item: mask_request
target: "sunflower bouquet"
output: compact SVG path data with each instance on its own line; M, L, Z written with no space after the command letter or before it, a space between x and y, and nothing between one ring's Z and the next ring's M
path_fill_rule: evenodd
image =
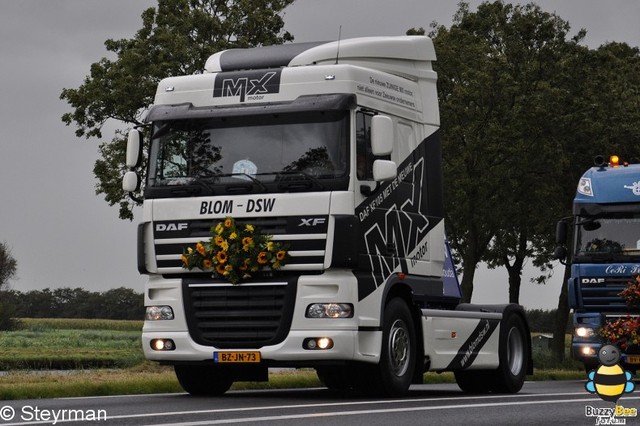
M236 284L243 280L251 278L254 273L264 270L277 270L286 264L289 257L287 249L281 244L272 240L272 236L260 233L253 225L236 222L234 218L228 217L223 221L219 222L211 228L212 237L207 241L200 241L193 247L188 247L183 250L182 257L182 267L189 270L196 268L206 271L212 271L215 276Z

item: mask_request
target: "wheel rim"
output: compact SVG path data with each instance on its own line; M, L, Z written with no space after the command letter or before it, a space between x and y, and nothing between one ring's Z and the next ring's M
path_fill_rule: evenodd
M410 350L409 331L404 321L397 319L393 324L390 330L389 339L389 358L391 369L396 376L401 376L406 373L409 367L409 354Z
M507 339L507 356L509 369L513 375L518 375L522 370L524 362L524 351L523 338L521 332L516 328L514 327L510 329Z

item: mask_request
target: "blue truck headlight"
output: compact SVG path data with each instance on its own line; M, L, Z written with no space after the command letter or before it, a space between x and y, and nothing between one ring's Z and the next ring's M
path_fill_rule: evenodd
M589 327L580 326L575 328L575 333L576 337L585 338L593 337L595 335L595 331L593 328Z
M166 305L164 306L150 306L146 307L145 320L151 321L166 320L174 320L174 313L171 307Z
M352 318L354 314L353 304L348 303L316 303L308 306L306 310L306 318Z

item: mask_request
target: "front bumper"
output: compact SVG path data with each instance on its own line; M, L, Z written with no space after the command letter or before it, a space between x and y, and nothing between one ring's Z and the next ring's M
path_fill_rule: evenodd
M319 363L326 361L349 360L355 359L357 334L355 331L334 331L321 333L317 330L311 331L291 331L285 340L277 345L265 347L257 349L264 363L284 366L288 363L292 366ZM213 352L235 351L231 349L219 350L215 347L199 345L191 339L188 332L152 332L143 334L142 340L145 356L150 360L169 363L176 362L188 362L213 361ZM303 348L303 341L310 337L330 337L333 341L333 348L326 350L309 350ZM172 339L175 344L175 349L170 351L157 351L152 349L151 344L152 339L161 339ZM239 351L247 351L247 349L234 349Z
M145 306L172 306L175 318L171 320L145 321L142 336L142 342L144 353L147 359L168 364L175 364L185 362L213 362L213 352L234 351L259 351L264 365L291 366L314 366L325 362L348 361L361 361L375 363L379 361L382 333L377 327L371 325L380 319L370 316L363 317L361 310L363 306L357 303L357 284L352 272L345 270L332 270L320 275L300 276L295 284L297 287L291 323L284 338L278 343L250 348L246 346L236 348L226 346L222 349L197 341L190 335L183 299L183 282L179 279L164 279L158 276L150 276L145 297ZM306 307L313 303L330 303L353 303L355 313L353 318L335 319L319 319L305 318ZM304 339L326 337L332 339L334 345L329 349L306 349L303 345ZM171 350L153 350L151 342L155 339L171 339L175 347Z

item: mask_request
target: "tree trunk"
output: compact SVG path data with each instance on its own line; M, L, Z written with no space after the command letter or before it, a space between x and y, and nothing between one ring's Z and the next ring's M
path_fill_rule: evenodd
M566 325L569 319L568 292L568 288L567 283L570 276L570 265L566 264L564 275L555 319L555 325L551 347L553 356L559 361L564 360L565 354Z
M473 290L473 282L476 269L475 265L469 268L465 267L461 282L462 298L461 303L470 303L471 301Z
M519 304L519 298L521 286L521 275L524 262L524 258L517 256L512 266L507 259L504 260L505 266L508 272L509 292L509 303L514 303Z
M509 270L509 303L514 303L519 304L519 299L521 284L521 273Z

